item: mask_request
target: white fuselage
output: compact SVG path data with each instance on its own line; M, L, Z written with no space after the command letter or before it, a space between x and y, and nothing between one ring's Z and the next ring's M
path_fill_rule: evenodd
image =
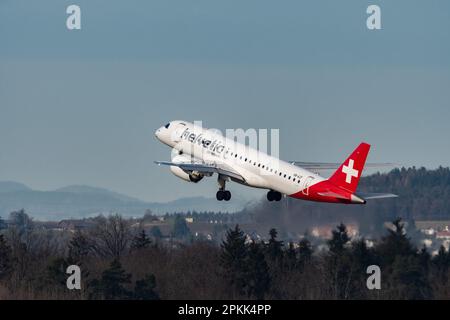
M217 132L200 127L188 122L182 121L172 121L167 129L162 128L157 130L156 135L160 141L173 148L172 161L179 161L183 159L188 160L192 157L197 160L207 163L219 163L227 165L243 177L245 181L236 181L252 187L268 189L276 191L288 195L294 194L301 191L307 196L309 187L326 179L317 174L269 155L266 153L227 138Z

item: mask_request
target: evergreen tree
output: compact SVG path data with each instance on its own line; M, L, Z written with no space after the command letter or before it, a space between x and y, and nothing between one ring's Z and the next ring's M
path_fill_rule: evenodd
M446 281L447 279L448 270L450 266L450 254L448 253L443 245L441 245L437 255L433 258L431 262L434 268L436 274L438 278L442 281Z
M221 245L221 249L220 264L223 270L223 275L230 285L240 294L244 294L245 284L246 270L245 266L247 258L247 251L245 241L245 237L243 232L237 224L234 229L230 229L227 233L226 238Z
M0 218L0 230L6 229L7 228L7 224L6 223L2 218L1 216Z
M329 249L332 253L337 254L338 254L342 253L344 249L346 244L350 241L350 237L348 235L346 226L342 223L341 224L337 226L336 230L332 230L332 237L328 242Z
M393 229L388 229L388 235L382 238L380 243L376 246L376 252L383 265L392 265L397 255L398 256L416 255L416 250L410 241L406 234L403 223L401 218L398 218L393 221Z
M312 256L313 252L313 250L310 241L305 237L299 242L298 255L299 265L302 269L305 265L305 264L309 262Z
M159 239L163 237L161 230L158 226L152 226L152 229L151 227L150 232L151 236L155 238L155 239Z
M288 269L292 269L296 267L297 263L297 252L294 246L294 243L290 242L289 243L288 248L285 254L285 264Z
M366 241L363 237L362 239L356 241L352 244L351 251L352 260L354 261L355 266L358 270L358 272L363 272L365 275L366 269L366 267L375 263L376 263L374 255L372 251L367 247Z
M149 237L146 234L145 230L143 228L140 233L133 238L131 246L131 249L142 249L147 248L151 245L151 241Z
M159 300L159 296L155 291L156 283L155 276L152 274L147 274L144 278L144 279L136 281L135 286L134 294L134 298L138 300Z
M270 238L267 247L266 251L267 249L268 256L272 261L276 261L281 262L281 260L283 255L282 246L283 248L283 243L282 241L278 241L277 238L278 233L276 229L272 228L269 232Z
M380 266L386 276L384 281L385 285L385 291L388 297L394 299L426 299L432 296L431 286L428 280L428 274L429 257L427 252L423 250L417 254L417 249L411 242L407 236L401 219L398 218L393 221L393 228L388 230L388 235L382 238L381 242L376 246L375 251L381 264Z
M12 270L13 261L12 250L10 246L7 243L2 234L0 234L0 280L6 277Z
M432 292L423 268L420 263L420 261L417 257L409 255L397 255L392 265L392 272L388 279L388 290L389 294L392 299L405 299L409 300L416 299L428 299L432 297Z
M425 245L423 245L423 246L419 252L418 254L419 262L425 273L428 273L431 261L431 256L427 249Z
M90 284L91 293L91 297L102 297L107 300L122 299L128 299L132 297L132 293L125 288L124 285L131 283L131 274L126 273L118 259L114 259L111 263L109 268L102 272L102 276L100 280L94 279Z
M326 257L325 262L325 270L329 281L328 281L330 288L330 294L333 299L346 299L350 298L351 288L349 285L353 279L352 264L347 246L350 240L346 227L342 222L332 233L332 238L327 242L329 247L329 253Z
M246 289L248 298L253 297L259 300L264 299L264 298L270 287L270 277L269 268L266 262L262 247L258 244L253 241L250 245L248 249L248 257L246 261L245 284Z
M185 238L189 236L190 235L190 231L187 225L186 221L182 215L176 215L175 217L172 234L175 238Z
M353 242L349 254L350 264L350 268L352 275L347 279L349 280L348 285L348 298L353 299L363 299L367 297L368 292L366 283L367 279L367 267L374 264L378 264L375 260L373 252L367 247L366 242L364 238Z
M433 293L436 293L436 299L447 299L450 295L448 287L450 260L450 254L448 253L443 245L441 245L437 255L432 258L430 262L430 282L433 289Z

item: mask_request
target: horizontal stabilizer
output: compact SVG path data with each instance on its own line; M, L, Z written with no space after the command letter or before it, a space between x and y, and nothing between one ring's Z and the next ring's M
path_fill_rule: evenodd
M326 192L319 192L318 194L325 197L335 197L335 198L347 200L348 198L340 194L333 192L328 191Z
M362 198L366 200L374 199L387 198L392 198L397 197L399 196L394 194L388 193L370 193L358 192L357 195Z
M309 170L326 170L337 169L340 167L341 163L318 162L309 162L291 161L291 163L295 165L303 168ZM366 163L364 168L372 168L393 167L397 167L398 165L399 164L391 163Z

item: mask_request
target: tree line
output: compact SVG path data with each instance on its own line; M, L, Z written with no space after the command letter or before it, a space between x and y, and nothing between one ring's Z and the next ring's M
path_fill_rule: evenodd
M12 214L11 224L0 232L0 298L7 299L255 299L450 299L449 280L450 254L442 247L433 258L426 248L417 248L409 238L401 219L395 219L392 224L373 245L363 238L351 239L344 224L340 224L333 230L331 238L321 247L315 247L305 236L297 242L285 243L279 239L277 230L272 228L266 241L255 241L238 224L227 231L219 246L211 241L196 240L174 244L152 236L144 229L131 227L130 222L119 215L98 218L96 226L90 229L65 232L39 229L22 210ZM68 290L66 286L66 267L73 264L80 266L82 273L82 290ZM366 285L368 275L366 271L369 265L378 265L381 270L381 290L369 290Z

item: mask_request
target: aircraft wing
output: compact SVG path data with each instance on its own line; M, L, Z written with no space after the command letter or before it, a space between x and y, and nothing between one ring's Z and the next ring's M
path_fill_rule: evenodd
M235 170L231 167L225 164L213 162L209 163L199 162L176 162L178 163L163 161L155 161L156 164L161 165L176 166L186 171L196 171L201 173L205 173L209 174L216 173L233 178L238 180L245 181L241 174L240 174Z
M388 193L370 193L360 192L356 192L357 196L358 196L366 200L374 199L387 198L392 198L397 197L399 196L394 194Z
M290 163L298 166L308 170L328 170L332 169L336 170L340 167L341 163L337 163L317 162L309 162L291 161ZM364 167L367 168L391 167L399 166L397 164L393 163L366 163Z

